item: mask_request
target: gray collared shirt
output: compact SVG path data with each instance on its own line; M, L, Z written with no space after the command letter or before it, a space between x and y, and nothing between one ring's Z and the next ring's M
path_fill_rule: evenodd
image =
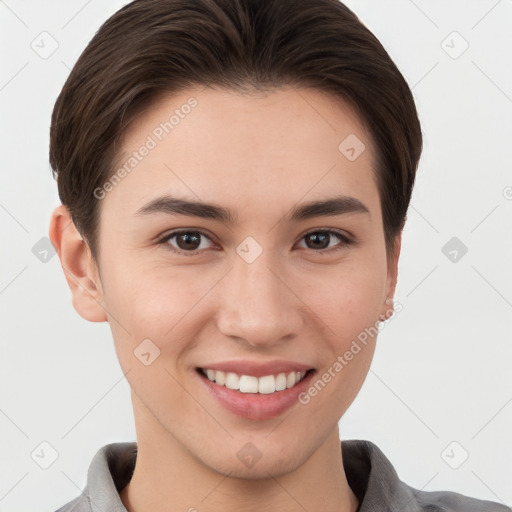
M377 446L371 442L360 440L347 440L341 442L344 467L348 483L359 501L358 512L512 512L512 508L493 502L480 500L449 491L438 491L430 492L414 489L401 481L391 463ZM129 483L134 470L137 453L137 444L124 442L105 445L96 453L89 467L86 486L82 494L59 509L55 512L127 512L118 493Z

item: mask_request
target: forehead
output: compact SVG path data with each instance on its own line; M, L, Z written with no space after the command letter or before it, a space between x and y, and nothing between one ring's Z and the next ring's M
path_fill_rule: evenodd
M115 170L124 169L123 177L108 195L108 204L132 214L145 202L165 192L219 202L228 198L246 207L281 201L297 202L302 198L311 199L335 192L342 194L376 194L372 141L362 122L347 103L317 90L285 88L263 93L243 94L222 89L191 88L176 94L162 97L137 117L124 135Z

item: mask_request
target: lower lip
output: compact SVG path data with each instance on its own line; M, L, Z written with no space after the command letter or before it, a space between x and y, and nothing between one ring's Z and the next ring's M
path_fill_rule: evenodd
M199 378L207 388L216 398L224 408L237 415L252 420L265 420L273 418L281 414L298 402L298 396L307 389L313 377L316 372L313 370L308 372L304 378L297 384L291 388L270 394L250 393L244 393L221 386L209 380L201 371L197 372Z

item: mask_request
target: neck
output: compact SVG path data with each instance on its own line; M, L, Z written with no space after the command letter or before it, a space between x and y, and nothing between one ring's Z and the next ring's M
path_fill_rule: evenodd
M356 512L358 501L348 484L344 470L338 428L333 429L323 443L307 460L292 471L268 473L268 478L249 479L237 478L216 471L192 454L176 439L149 415L136 416L138 454L131 482L119 493L127 512L179 512L187 511L194 512L247 512L256 510L278 510L282 512L303 512L307 510L321 510L327 512Z

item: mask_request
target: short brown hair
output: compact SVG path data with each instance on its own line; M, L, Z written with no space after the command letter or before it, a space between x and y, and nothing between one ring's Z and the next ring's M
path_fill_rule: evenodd
M191 86L218 86L235 91L261 91L290 85L312 87L340 98L352 105L372 137L375 149L377 180L381 204L387 255L392 252L394 241L404 225L422 147L421 129L412 94L404 78L379 41L346 6L337 0L173 0L135 0L119 10L101 26L77 61L56 101L52 116L50 135L50 162L62 203L68 208L75 226L87 242L96 261L99 220L99 201L93 192L112 176L120 140L128 124L162 94L179 92Z

